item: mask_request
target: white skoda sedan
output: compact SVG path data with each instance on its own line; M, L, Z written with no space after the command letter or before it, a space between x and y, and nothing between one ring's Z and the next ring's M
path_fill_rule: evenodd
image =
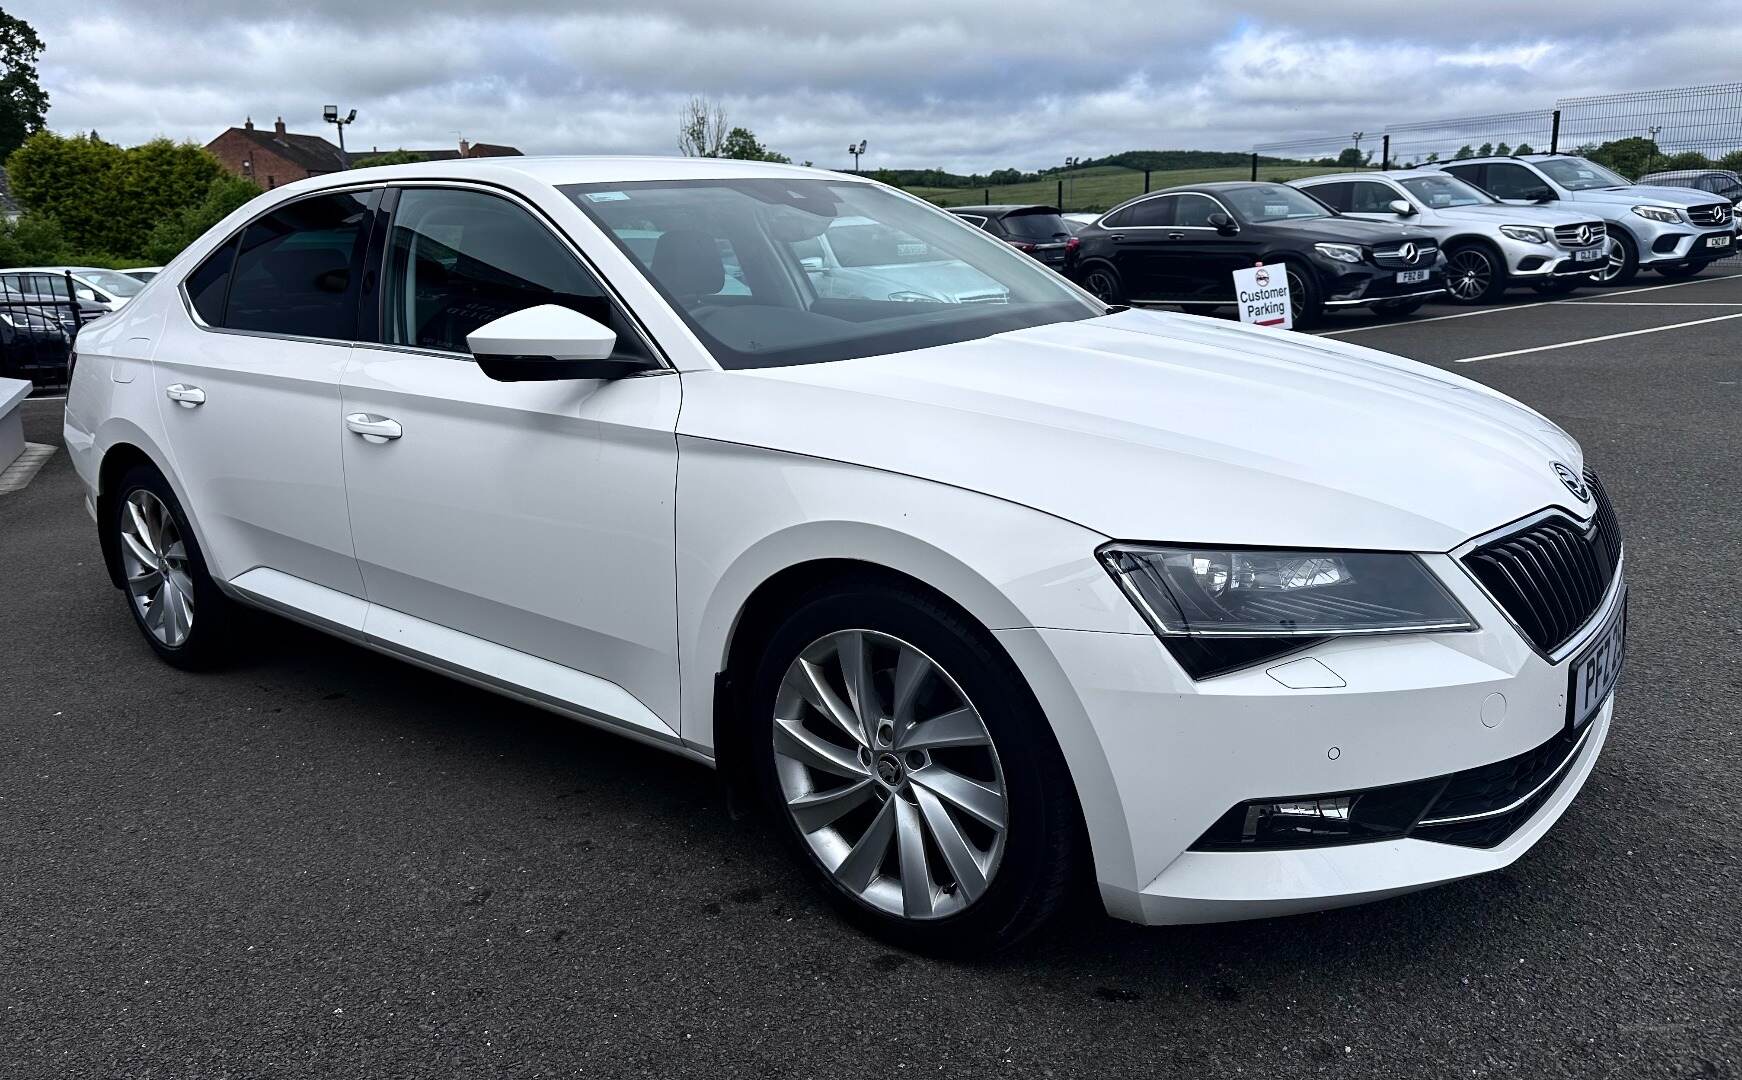
M1349 905L1507 866L1564 814L1593 767L1608 731L1626 624L1622 542L1607 498L1570 436L1537 413L1470 381L1357 346L1202 318L1110 308L982 231L886 186L824 171L706 159L490 159L348 171L276 189L239 210L164 269L131 304L81 333L64 424L112 580L151 648L178 667L214 664L231 644L239 605L265 610L708 764L765 800L820 889L857 923L914 948L962 952L1005 945L1047 920L1080 875L1091 875L1112 915L1150 925L1248 918ZM848 218L877 279L866 296L810 251L833 223Z

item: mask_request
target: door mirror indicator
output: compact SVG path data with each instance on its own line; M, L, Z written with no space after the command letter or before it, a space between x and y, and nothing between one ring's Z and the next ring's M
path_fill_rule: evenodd
M1417 212L1413 204L1407 200L1399 198L1388 203L1388 208L1399 217L1413 217Z
M483 373L493 380L507 382L621 378L656 366L642 358L614 356L617 336L609 327L573 309L546 303L514 312L485 324L467 335L467 342Z
M1227 213L1217 212L1208 216L1207 221L1219 233L1223 235L1233 235L1239 232L1239 225Z

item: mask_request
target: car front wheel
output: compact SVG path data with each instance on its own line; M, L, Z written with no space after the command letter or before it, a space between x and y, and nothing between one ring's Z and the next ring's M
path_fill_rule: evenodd
M1602 268L1590 275L1590 280L1596 284L1619 285L1629 283L1637 276L1639 269L1637 246L1629 235L1617 228L1610 231L1607 258Z
M854 923L902 947L943 955L976 955L1011 945L1041 925L1061 906L1076 871L1081 846L1079 815L1061 753L1023 680L986 630L932 599L899 586L869 583L835 586L811 594L772 636L758 669L752 694L761 786L795 851L830 901Z
M1456 246L1447 252L1446 283L1449 296L1454 302L1465 304L1489 303L1497 300L1507 287L1504 267L1490 249L1480 243L1469 243Z

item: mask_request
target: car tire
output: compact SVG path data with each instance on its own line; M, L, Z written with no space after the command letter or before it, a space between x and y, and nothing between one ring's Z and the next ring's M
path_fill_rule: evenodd
M168 482L155 468L138 464L123 475L112 498L107 500L105 528L110 530L117 571L130 612L150 647L166 662L185 669L203 669L217 665L229 656L235 617L234 605L215 585L186 516Z
M1451 302L1464 305L1486 304L1498 301L1507 287L1505 264L1495 251L1484 243L1468 242L1451 246L1446 252L1446 279L1447 297Z
M1710 260L1703 260L1661 265L1654 267L1658 274L1667 278L1679 280L1694 277L1705 269L1709 264Z
M1324 317L1325 307L1315 278L1312 272L1293 262L1285 262L1290 295L1292 328L1296 330L1308 330L1318 325Z
M1637 244L1625 230L1613 227L1609 233L1611 244L1609 261L1602 269L1592 274L1589 280L1599 285L1624 285L1634 280L1639 271L1638 252Z
M1081 280L1083 287L1107 304L1112 305L1125 303L1125 296L1119 274L1113 266L1102 261L1090 264L1081 271Z
M1063 905L1079 875L1085 844L1073 785L1051 730L1025 682L990 634L959 610L904 585L867 579L822 587L803 598L769 637L749 686L750 734L760 790L791 848L833 906L854 924L900 947L931 955L973 956L1008 948L1041 926ZM871 673L849 686L847 670Z

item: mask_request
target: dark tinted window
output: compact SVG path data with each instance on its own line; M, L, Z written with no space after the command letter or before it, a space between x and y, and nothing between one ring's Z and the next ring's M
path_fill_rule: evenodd
M1488 191L1499 198L1530 198L1547 189L1547 184L1531 170L1517 163L1489 163L1486 170L1485 185Z
M1144 227L1169 226L1174 224L1175 207L1179 199L1175 196L1163 196L1142 201L1131 206L1120 213L1117 225L1123 227Z
M240 237L233 237L208 256L184 282L186 293L195 311L204 322L212 326L222 326L227 289Z
M1351 194L1353 185L1348 182L1336 182L1332 183L1317 184L1301 189L1340 212L1349 212L1351 208Z
M1199 194L1184 194L1178 198L1174 224L1178 226L1201 227L1211 227L1210 218L1213 214L1223 213L1222 207L1213 199Z
M1002 220L1005 229L1011 237L1019 240L1043 242L1066 239L1070 235L1059 213L1028 211L1008 214Z
M372 192L346 192L301 199L248 226L242 235L223 325L230 329L344 340L355 336L357 311L357 272L367 240Z
M1483 179L1481 174L1482 166L1478 165L1453 165L1445 167L1446 171L1470 184L1483 187Z
M619 350L633 349L636 338L615 314L602 288L550 230L523 209L503 199L482 192L416 188L403 191L396 210L389 243L383 334L386 343L469 353L466 335L494 319L533 306L556 303L608 324L618 333Z
M1359 181L1351 183L1350 212L1370 214L1391 214L1390 202L1398 200L1401 196L1393 189L1384 184L1372 181Z

